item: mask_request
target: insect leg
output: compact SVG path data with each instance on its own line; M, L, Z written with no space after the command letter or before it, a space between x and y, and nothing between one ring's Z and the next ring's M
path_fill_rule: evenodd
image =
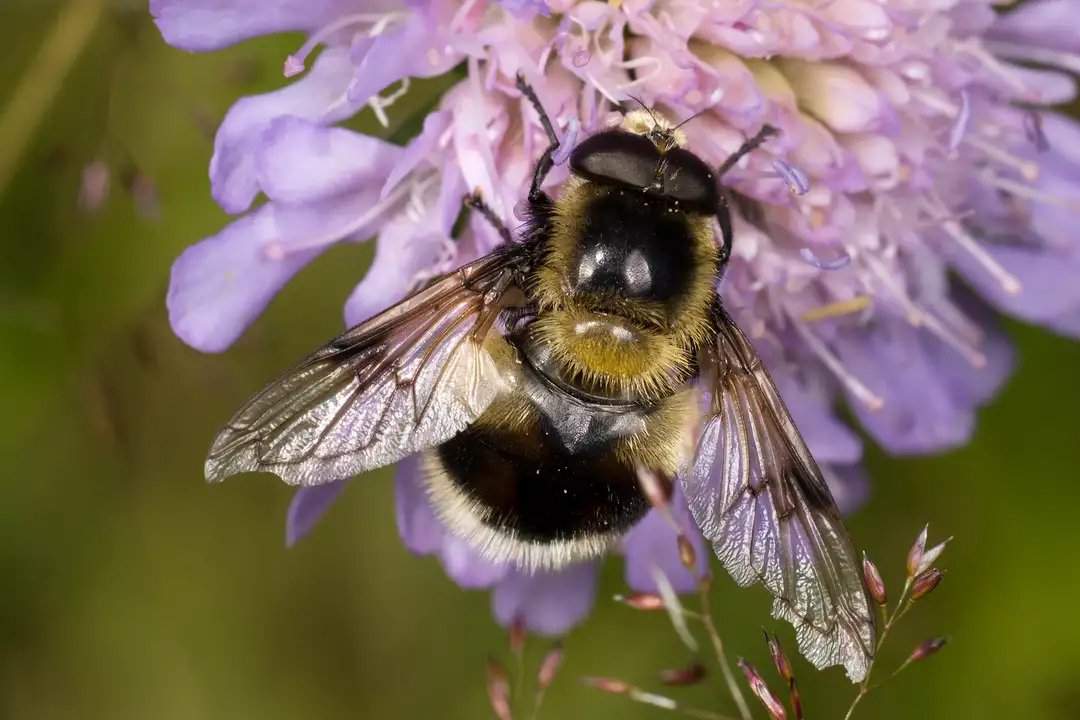
M533 106L539 117L540 121L549 141L549 145L542 155L535 168L532 182L529 193L529 202L537 202L544 196L540 186L553 165L553 155L560 145L558 138L551 121L532 87L526 81L523 75L518 74L516 80L517 87Z
M722 276L728 260L731 254L733 241L733 231L731 218L726 195L721 188L719 195L719 202L717 206L716 217L721 230L721 235L722 241L717 263L718 271L718 276Z
M724 162L717 171L717 177L720 178L729 170L744 156L755 150L769 138L779 134L779 130L772 126L766 124L753 136L742 143Z
M478 190L467 194L463 198L463 205L477 211L490 223L503 239L504 243L510 244L514 241L510 230L502 220L483 199Z

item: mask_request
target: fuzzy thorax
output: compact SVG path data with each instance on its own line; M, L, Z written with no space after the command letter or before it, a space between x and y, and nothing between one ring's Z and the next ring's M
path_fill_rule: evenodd
M676 295L660 302L637 298L574 292L572 277L584 236L590 205L611 193L629 193L634 191L603 186L572 177L555 205L551 234L530 291L540 310L536 329L542 339L549 343L566 379L607 395L652 400L672 394L689 376L697 349L710 340L712 331L708 313L715 294L717 250L710 217L683 212L671 206L660 207L662 202L642 195L641 204L650 203L684 223L678 238L672 241L688 244L686 279Z
M665 333L644 329L617 315L593 312L579 307L572 306L565 309L553 310L541 316L533 328L538 338L549 347L564 380L588 392L601 396L640 399L655 399L667 396L688 378L691 366L689 349L675 342Z

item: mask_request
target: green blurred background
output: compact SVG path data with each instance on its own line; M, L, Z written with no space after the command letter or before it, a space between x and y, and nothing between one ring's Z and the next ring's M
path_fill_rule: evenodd
M15 718L475 718L489 716L484 686L485 657L507 655L505 634L491 621L487 594L457 590L434 560L410 557L396 536L388 471L358 481L315 533L290 552L283 547L283 516L291 491L270 477L245 477L214 488L203 484L200 466L211 435L232 410L264 381L340 328L341 304L369 260L368 246L338 247L301 274L234 348L222 356L203 356L180 343L169 331L163 304L170 263L183 248L227 222L210 198L207 175L213 129L235 97L280 86L281 59L301 41L296 37L257 40L214 55L194 56L164 46L141 2L10 0L0 10L4 70L0 102L6 113L0 143L0 437L4 482L0 521L0 716ZM994 404L982 412L975 440L962 451L926 459L892 459L870 450L873 498L849 523L896 589L906 548L925 521L935 537L953 533L946 582L901 627L883 660L889 669L928 635L949 634L949 648L868 698L859 717L1080 718L1080 542L1076 527L1080 345L1019 325L1008 326L1018 348L1018 371ZM688 660L662 616L637 613L609 601L621 588L619 562L606 567L596 613L566 640L567 663L546 704L544 717L660 717L667 713L587 690L576 681L581 675L616 675L655 688L655 670ZM773 625L761 592L734 590L725 578L716 597L716 612L732 651L768 666L759 628ZM800 661L797 666L811 718L839 717L853 693L840 672L817 673ZM82 168L95 160L111 167L112 192L96 212L79 209ZM700 706L731 710L717 680L674 694ZM433 91L427 84L394 110L399 123ZM533 664L547 644L534 640L527 658Z

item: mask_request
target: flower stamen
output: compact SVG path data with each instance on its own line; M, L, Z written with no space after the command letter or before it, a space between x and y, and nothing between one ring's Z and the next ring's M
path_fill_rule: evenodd
M936 317L916 304L908 295L896 280L894 275L877 259L867 256L867 263L874 274L905 310L908 322L915 327L925 328L938 338L961 354L976 370L986 366L987 360L985 355L959 335L951 331Z
M960 223L954 220L946 220L942 226L945 232L963 249L985 268L988 273L998 280L1005 292L1011 295L1016 295L1021 292L1022 286L1018 279L1010 273L982 247L980 243L962 227Z
M368 37L375 37L383 33L393 23L406 17L407 13L399 12L388 13L358 13L345 16L313 32L299 49L286 57L283 67L283 73L285 77L290 78L303 72L306 66L306 60L313 50L330 37L342 31L358 28L371 22L371 26L367 32Z
M300 252L325 246L339 239L348 237L376 219L400 201L406 192L410 191L410 185L402 183L381 200L359 216L344 228L328 233L285 244L279 239L268 241L263 247L263 252L268 259L275 260L281 260L290 255Z
M1004 41L990 41L984 44L992 52L999 56L1013 60L1018 60L1037 63L1050 66L1080 74L1080 53L1074 53L1056 50L1043 46L1032 44L1023 44Z
M961 99L961 106L950 131L948 147L950 152L954 153L958 148L965 135L970 118L970 99L966 90L962 90L960 95Z
M999 175L991 171L986 171L979 174L980 179L988 184L1006 192L1038 202L1056 206L1068 210L1080 212L1080 197L1071 198L1043 192L1024 184Z
M372 108L378 122L385 128L389 128L389 120L385 110L391 106L408 92L410 85L410 77L403 77L400 81L400 87L396 90L391 92L385 96L374 94L367 104Z
M1028 98L1037 98L1037 94L1017 75L1014 69L986 49L983 43L976 43L968 41L957 44L958 50L981 62L985 68L1022 96Z
M884 399L873 392L859 379L851 373L821 339L811 332L804 322L796 320L793 324L811 350L848 390L853 395L871 410L878 410L885 406Z
M1039 178L1040 170L1037 164L1025 160L1003 149L999 146L985 140L974 134L969 134L963 138L962 142L978 150L990 158L1002 164L1016 169L1028 182L1034 182Z
M872 299L867 295L858 295L849 299L837 301L816 307L803 313L801 319L807 322L819 322L823 320L841 317L858 313L868 309L872 306Z

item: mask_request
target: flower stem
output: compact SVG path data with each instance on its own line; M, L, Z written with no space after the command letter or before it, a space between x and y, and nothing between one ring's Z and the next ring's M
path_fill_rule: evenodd
M907 613L913 602L907 597L912 586L912 578L908 577L896 605L891 615L887 615L884 626L876 644L874 656L867 670L866 675L860 685L857 693L844 716L844 720L850 720L856 708L864 697L873 689L880 686L870 686L871 677L878 655L893 626Z
M700 720L734 720L726 716L709 711L691 707L680 707L680 712L687 717L696 718Z
M37 126L57 95L68 72L91 37L104 10L104 0L70 0L60 12L33 61L21 78L0 116L0 196L17 170L22 156L29 146Z
M726 684L742 720L751 720L752 718L748 705L742 693L725 652L723 642L712 616L709 593L711 583L709 577L703 577L698 583L701 606L701 618L712 644Z

